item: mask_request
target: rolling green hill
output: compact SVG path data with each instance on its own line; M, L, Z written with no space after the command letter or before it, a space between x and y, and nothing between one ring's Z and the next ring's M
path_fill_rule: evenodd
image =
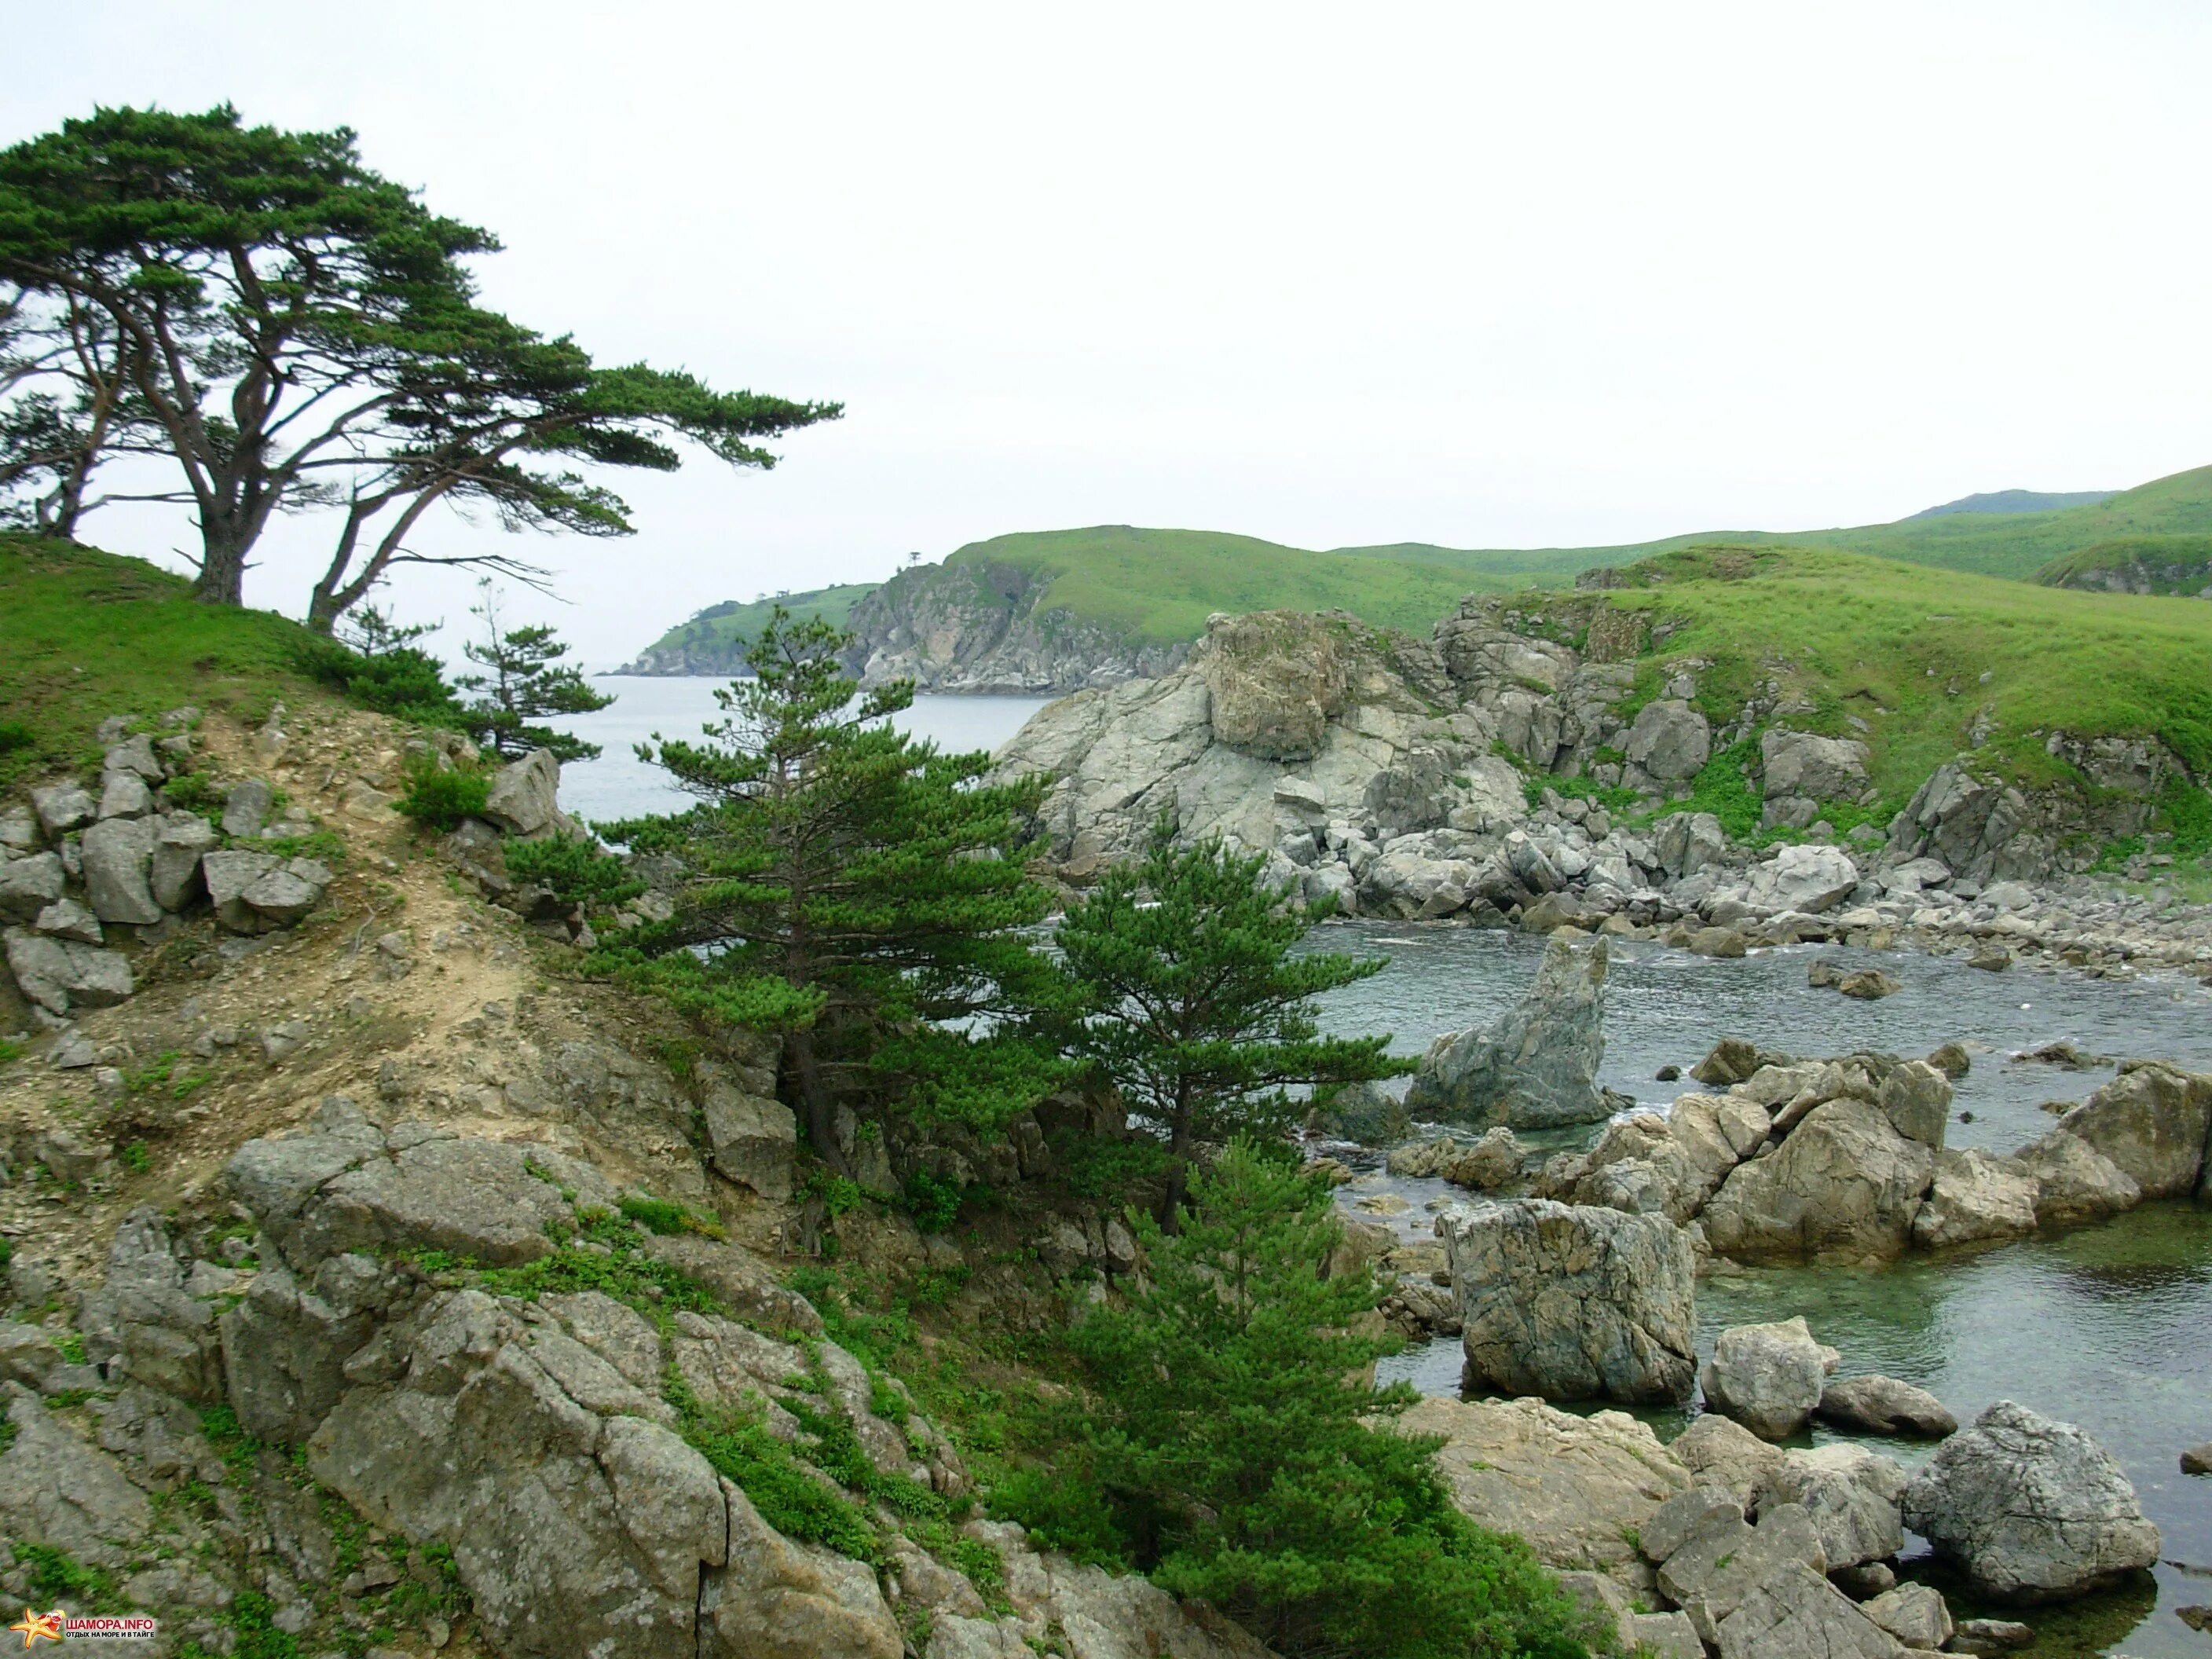
M708 607L661 635L618 672L654 675L728 675L740 671L746 648L779 604L800 620L819 617L842 628L857 601L878 585L862 582L811 590L750 602L726 601Z
M2212 776L2212 605L2124 595L2093 594L1930 568L1827 549L1704 547L1660 556L1604 595L1608 605L1645 610L1675 622L1662 653L1644 659L1638 691L1653 694L1675 660L1702 658L1712 665L1698 674L1698 702L1717 725L1734 718L1751 696L1773 691L1803 709L1789 724L1837 736L1862 736L1871 746L1875 781L1893 807L1940 763L1966 749L2027 787L2069 780L2069 768L2045 746L2056 729L2082 738L2157 736L2200 777Z
M1467 592L1562 586L1592 567L1626 564L1695 546L1818 547L2028 582L2055 562L2130 538L2212 536L2212 466L2067 506L2020 512L1989 510L2017 502L2073 499L2015 490L1966 499L1893 523L1801 532L1700 532L1639 544L1583 548L1456 549L1413 542L1310 550L1224 532L1112 526L1007 534L962 546L940 563L903 570L884 587L885 600L862 613L919 615L932 585L945 585L948 602L975 608L963 594L981 578L1032 618L1056 616L1140 646L1175 645L1197 637L1209 613L1274 608L1351 611L1368 622L1424 634ZM711 607L647 647L633 672L723 673L732 672L742 647L734 642L759 625L766 607L731 604ZM858 584L789 597L788 606L842 623L872 586Z

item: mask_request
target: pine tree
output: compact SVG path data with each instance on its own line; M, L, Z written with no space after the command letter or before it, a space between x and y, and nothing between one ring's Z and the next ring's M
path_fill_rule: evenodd
M1293 951L1331 907L1291 901L1264 881L1264 859L1235 855L1217 841L1178 848L1172 823L1164 817L1155 826L1142 862L1111 870L1085 899L1069 908L1056 937L1072 984L1073 1020L1065 1039L1073 1051L1092 1063L1165 1139L1170 1161L1158 1218L1171 1228L1195 1148L1243 1132L1279 1133L1295 1110L1289 1087L1340 1084L1404 1075L1413 1065L1386 1055L1389 1037L1335 1038L1319 1036L1312 1000L1381 971L1385 960Z
M569 650L546 625L506 629L501 617L501 597L489 580L480 584L481 600L471 611L484 624L485 638L463 644L464 656L489 672L462 677L456 683L461 689L482 694L467 706L473 737L504 757L516 757L541 747L562 762L598 757L600 746L530 723L551 715L587 713L608 707L616 699L592 688L578 668L558 662Z
M1154 1580L1173 1594L1211 1600L1283 1653L1386 1655L1399 1659L1577 1659L1587 1653L1579 1616L1519 1540L1480 1531L1456 1512L1431 1461L1438 1442L1401 1434L1387 1423L1419 1398L1406 1382L1374 1389L1366 1369L1397 1345L1365 1334L1381 1291L1370 1267L1324 1276L1343 1230L1327 1184L1299 1172L1280 1150L1240 1137L1193 1180L1190 1209L1172 1237L1149 1217L1133 1217L1147 1269L1125 1302L1099 1308L1071 1333L1094 1387L1078 1467L1105 1495Z
M798 623L780 605L746 653L753 675L715 693L725 716L698 743L661 740L638 749L700 801L684 813L600 827L636 852L672 854L686 868L672 919L628 937L633 975L708 1021L777 1032L816 1154L845 1174L836 1129L837 1107L847 1103L875 1118L950 1119L988 1129L1051 1091L1067 1068L1024 1033L1052 970L1027 938L1048 902L1020 861L1038 786L984 783L987 754L946 755L890 727L890 717L910 705L913 684L904 680L861 694L839 663L852 638L819 619Z

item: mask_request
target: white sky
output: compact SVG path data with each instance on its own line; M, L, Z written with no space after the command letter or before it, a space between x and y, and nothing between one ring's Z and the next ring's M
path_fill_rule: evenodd
M33 134L100 100L198 108L229 98L252 120L358 128L368 161L507 243L481 270L489 301L599 356L689 367L716 384L846 402L846 419L788 441L775 472L737 475L702 459L673 478L619 478L641 533L619 544L528 538L572 605L520 599L603 666L714 599L886 575L904 558L1007 531L1113 522L1231 529L1307 547L1415 539L1458 545L1571 545L1720 527L1788 528L1886 520L1976 489L2118 488L2210 460L2212 8L2197 0L1813 4L1021 5L309 3L12 3L0 142ZM330 525L284 525L249 582L249 602L300 611ZM154 556L192 537L180 514L95 518L91 539ZM466 584L416 572L392 597L402 616L463 620ZM449 524L443 543L501 532Z

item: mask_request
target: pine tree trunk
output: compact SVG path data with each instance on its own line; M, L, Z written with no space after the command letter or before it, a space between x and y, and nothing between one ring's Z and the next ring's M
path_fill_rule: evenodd
M207 605L243 605L242 585L246 549L242 539L223 531L204 532L204 555L199 573L193 586L193 598Z
M1191 1145L1189 1103L1180 1089L1172 1115L1169 1166L1160 1212L1156 1218L1164 1232L1171 1236L1179 1232L1180 1212L1187 1188L1188 1165Z
M790 1032L786 1038L786 1046L805 1111L807 1135L818 1158L836 1174L849 1177L852 1170L836 1141L835 1108L822 1079L813 1045L811 1030L804 1029Z

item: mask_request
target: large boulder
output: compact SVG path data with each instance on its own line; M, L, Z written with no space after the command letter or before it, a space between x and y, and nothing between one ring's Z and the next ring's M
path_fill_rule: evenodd
M561 818L557 799L560 779L559 763L549 750L538 749L495 771L489 784L483 817L507 832L526 839L553 832Z
M1908 1479L1896 1461L1857 1444L1841 1443L1788 1452L1762 1492L1759 1503L1802 1504L1820 1537L1828 1571L1894 1558L1903 1547L1903 1533L1899 1502Z
M1944 1442L1902 1494L1905 1522L1962 1570L1978 1591L1994 1599L2026 1603L2077 1597L2155 1563L2160 1550L2160 1530L2142 1516L2136 1494L2117 1462L2085 1431L2006 1400L1990 1406L1970 1428Z
M2092 1146L2063 1128L2055 1128L2015 1153L2013 1162L2036 1182L2035 1219L2040 1226L2069 1226L2094 1221L2131 1208L2142 1200L2142 1189L2136 1179Z
M2208 1134L2212 1133L2212 1075L2191 1074L2162 1064L2139 1064L2100 1089L2060 1119L2057 1129L2081 1141L2136 1182L2143 1199L2187 1197L2194 1194L2203 1173Z
M18 1382L0 1386L11 1436L0 1460L0 1540L55 1549L83 1566L112 1570L123 1567L138 1554L153 1516L147 1498L125 1476L115 1460L88 1444L47 1412L35 1394Z
M537 1656L596 1649L650 1659L696 1659L699 1654L781 1659L832 1653L863 1659L899 1659L900 1633L867 1566L775 1534L742 1492L665 1425L617 1408L636 1392L613 1366L571 1340L563 1346L480 1291L441 1296L384 1339L392 1358L343 1397L306 1445L309 1472L379 1525L447 1545L489 1636L505 1652Z
M1784 846L1771 859L1753 867L1749 874L1747 902L1760 909L1819 914L1832 908L1848 897L1860 881L1857 871L1850 856L1838 848L1813 844Z
M1790 1560L1759 1582L1715 1627L1719 1659L1905 1659L1903 1646L1814 1568L1802 1562Z
M1521 1536L1548 1567L1595 1570L1634 1583L1643 1577L1632 1540L1665 1502L1690 1489L1692 1477L1646 1425L1621 1413L1603 1410L1587 1417L1561 1412L1534 1399L1476 1402L1431 1396L1396 1419L1401 1432L1443 1438L1437 1462L1457 1508L1482 1527Z
M106 1279L100 1289L85 1297L80 1314L87 1358L114 1382L126 1377L155 1389L202 1403L215 1403L222 1395L222 1373L215 1305L190 1293L185 1266L173 1251L166 1225L158 1212L143 1206L125 1216L111 1244Z
M1762 1510L1756 1528L1724 1510L1713 1511L1668 1553L1659 1565L1658 1586L1668 1597L1688 1612L1710 1644L1713 1628L1761 1586L1793 1563L1825 1574L1826 1557L1817 1528L1802 1507L1776 1504Z
M1645 704L1632 724L1623 745L1627 761L1656 781L1670 782L1689 780L1703 769L1711 755L1711 726L1706 716L1682 700L1662 699Z
M128 960L118 952L74 941L9 928L4 935L9 968L24 997L52 1014L65 1014L73 1007L105 1007L125 1000L135 988Z
M150 889L150 866L158 830L153 821L141 817L105 819L88 827L82 834L81 850L84 881L89 906L102 922L146 925L158 922L163 914Z
M66 878L58 854L49 852L0 863L0 916L27 922L63 896Z
M1862 1100L1844 1097L1812 1108L1774 1152L1736 1165L1700 1218L1712 1249L1723 1255L1749 1258L1796 1257L1867 1262L1891 1260L1904 1251L1911 1237L1912 1223L1932 1178L1935 1154L1928 1146L1899 1134L1880 1107Z
M149 863L149 886L155 902L167 911L181 911L202 889L200 869L203 856L219 848L222 838L206 819L194 813L179 812L165 815L159 821Z
M32 790L30 798L40 825L48 841L58 841L67 831L94 821L98 804L84 788L72 781Z
M1688 1469L1699 1486L1725 1492L1734 1499L1739 1515L1752 1507L1771 1476L1779 1470L1784 1453L1727 1417L1711 1412L1698 1416L1668 1448Z
M1343 629L1332 628L1328 618L1292 611L1262 611L1224 620L1208 627L1205 647L1194 660L1211 694L1211 720L1216 741L1261 759L1297 762L1311 760L1322 751L1332 718L1343 712L1351 689L1349 667L1340 647Z
M332 872L317 860L299 857L285 859L262 853L231 850L204 853L199 866L219 923L231 931L246 933L267 932L297 922L311 912L334 877Z
M1687 1401L1694 1380L1693 1254L1688 1235L1665 1217L1534 1200L1483 1202L1439 1217L1463 1322L1464 1387L1562 1400L1607 1398L1630 1403L1680 1404Z
M1765 793L1820 802L1855 800L1869 784L1869 749L1863 742L1771 728L1762 734L1760 745Z
M729 1084L717 1084L709 1090L702 1109L714 1167L720 1174L767 1199L781 1202L793 1192L797 1143L796 1119L791 1109L775 1100L748 1093Z
M2009 878L2035 878L2047 872L2048 852L2035 846L2036 837L2019 834L2030 815L2027 798L2013 787L1976 778L1956 760L1938 768L1921 787L1892 827L1890 848L1904 858L1933 855L1959 876L1985 884Z
M1831 1425L1887 1436L1941 1438L1957 1431L1957 1419L1934 1395L1912 1384L1876 1374L1830 1381L1822 1389L1816 1414Z
M1609 951L1602 938L1578 945L1557 935L1548 942L1533 986L1526 996L1491 1026L1438 1036L1424 1057L1407 1095L1407 1109L1413 1115L1500 1123L1517 1129L1600 1121L1610 1115L1613 1105L1595 1082L1604 1050L1603 1013Z
M574 1211L564 1188L582 1201L612 1208L616 1195L603 1176L547 1147L469 1139L421 1124L403 1125L389 1137L342 1097L332 1097L303 1134L246 1142L223 1171L232 1194L254 1212L295 1270L311 1273L329 1257L350 1252L375 1255L401 1249L438 1250L489 1266L520 1264L550 1253L549 1227L574 1227Z
M2036 1231L2039 1183L2036 1177L2015 1162L1978 1149L1946 1150L1936 1153L1933 1177L1927 1198L1913 1217L1911 1233L1914 1244L1927 1249L2024 1236Z
M1782 1440L1800 1433L1819 1403L1826 1377L1840 1362L1838 1351L1816 1342L1802 1315L1786 1322L1730 1328L1721 1334L1699 1378L1709 1409L1722 1413L1766 1440Z

